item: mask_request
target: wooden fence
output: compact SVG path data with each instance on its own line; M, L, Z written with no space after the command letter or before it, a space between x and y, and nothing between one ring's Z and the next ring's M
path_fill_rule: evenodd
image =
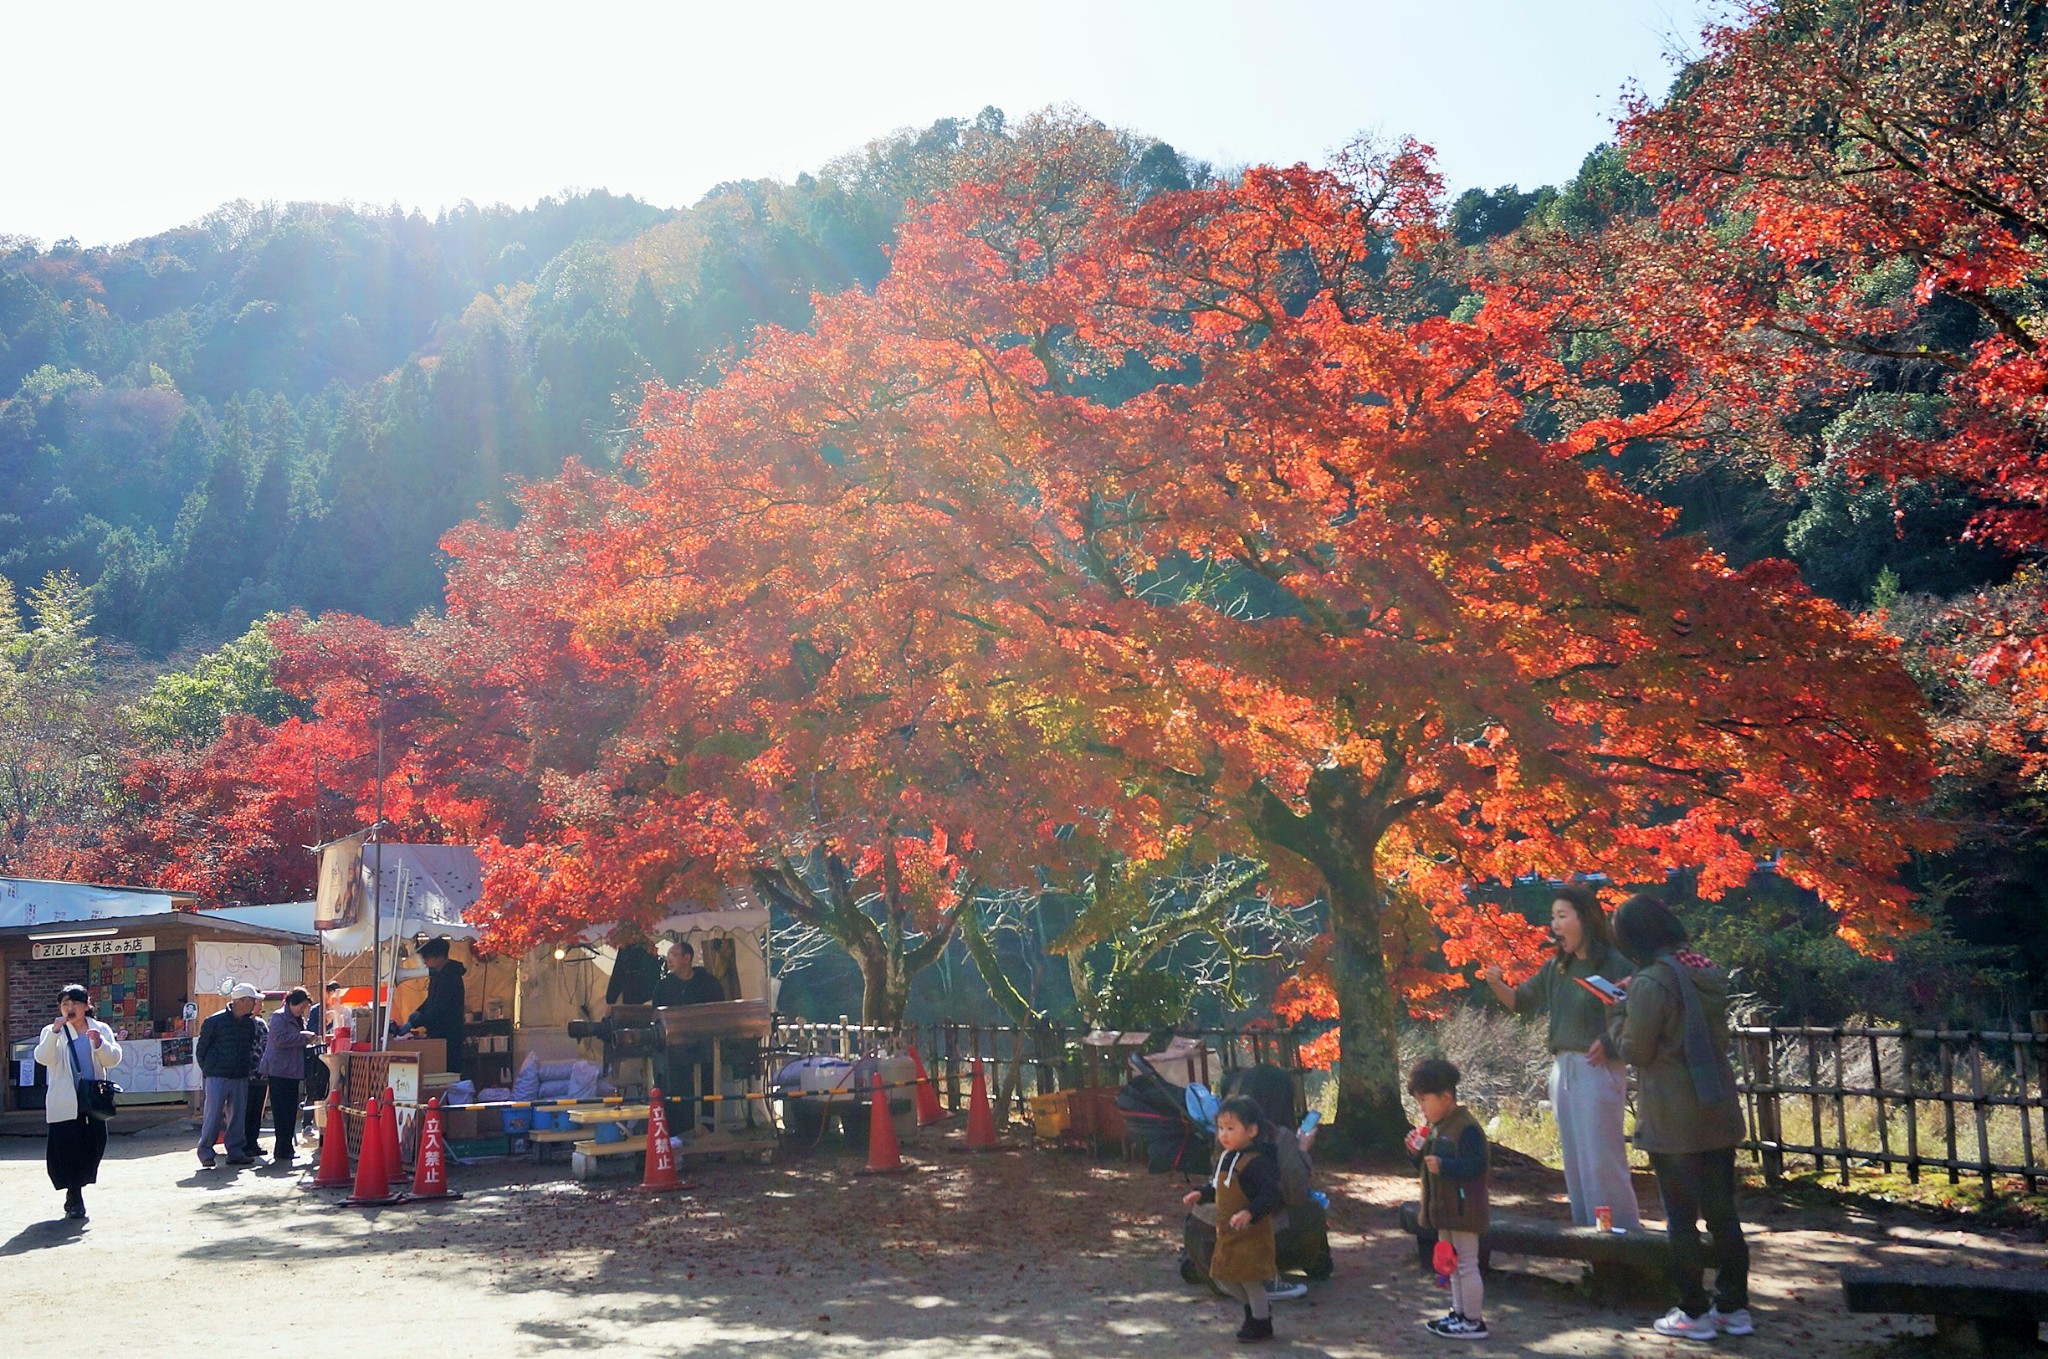
M944 1021L906 1025L901 1032L842 1019L823 1023L777 1015L772 1043L783 1058L821 1053L857 1057L885 1049L894 1051L905 1038L915 1044L946 1108L957 1113L968 1107L974 1059L982 1059L991 1103L998 1119L1028 1118L1030 1097L1076 1086L1117 1086L1125 1080L1125 1054L1159 1047L1099 1046L1078 1042L1082 1034L1053 1024L1042 1030L1023 1030L1011 1025L972 1024ZM1295 1078L1298 1114L1304 1105L1298 1038L1272 1029L1189 1028L1174 1029L1171 1036L1191 1040L1173 1075L1218 1089L1229 1072L1262 1062L1280 1066Z
M1744 1146L1758 1157L1768 1182L1782 1178L1788 1161L1810 1158L1815 1172L1824 1173L1833 1160L1841 1183L1847 1184L1852 1163L1904 1169L1914 1183L1926 1167L1945 1172L1953 1185L1967 1175L1981 1178L1986 1194L1993 1192L1995 1176L2019 1177L2032 1195L2048 1175L2048 1026L2036 1019L2036 1032L1987 1032L1881 1028L1747 1027L1735 1030L1739 1087L1746 1098L1749 1138Z

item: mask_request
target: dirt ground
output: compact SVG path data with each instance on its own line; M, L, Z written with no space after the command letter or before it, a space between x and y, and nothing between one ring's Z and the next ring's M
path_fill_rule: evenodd
M903 1178L857 1177L858 1160L842 1151L784 1155L771 1164L686 1165L691 1193L643 1197L625 1179L581 1186L562 1167L500 1161L456 1170L461 1203L354 1211L270 1168L200 1172L184 1124L114 1138L83 1229L63 1220L44 1174L40 1138L0 1137L0 1274L7 1282L3 1353L14 1359L77 1354L81 1327L135 1355L190 1355L213 1343L385 1355L541 1356L598 1349L611 1356L785 1354L832 1356L1187 1356L1239 1352L1228 1307L1181 1282L1176 1271L1181 1182L1115 1161L1018 1148L980 1157L949 1150L960 1134L930 1135L905 1150L916 1170ZM2019 1269L2048 1265L2043 1241L1965 1231L1910 1212L1791 1207L1752 1193L1743 1206L1754 1231L1756 1336L1715 1345L1748 1356L1870 1355L1890 1333L1931 1329L1922 1321L1845 1314L1832 1270L1845 1262L1925 1260ZM1349 1356L1416 1355L1460 1347L1427 1334L1418 1323L1447 1307L1395 1225L1395 1207L1413 1191L1406 1176L1354 1172L1321 1177L1332 1198L1336 1275L1302 1300L1276 1303L1277 1353ZM1625 1356L1673 1354L1690 1347L1646 1331L1654 1309L1606 1311L1578 1295L1572 1267L1502 1258L1488 1278L1486 1311L1494 1339L1467 1347L1482 1353ZM1561 1212L1561 1180L1526 1166L1501 1176L1497 1198L1519 1212ZM1654 1186L1639 1180L1646 1210L1655 1208Z

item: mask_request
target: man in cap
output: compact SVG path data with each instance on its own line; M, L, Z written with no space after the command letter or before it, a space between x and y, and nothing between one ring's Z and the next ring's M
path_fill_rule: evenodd
M197 1153L202 1168L215 1167L215 1140L225 1134L228 1165L253 1165L245 1132L244 1111L254 1059L255 1034L249 1021L261 996L256 987L243 982L230 989L228 1006L203 1021L193 1052L203 1078L203 1114Z

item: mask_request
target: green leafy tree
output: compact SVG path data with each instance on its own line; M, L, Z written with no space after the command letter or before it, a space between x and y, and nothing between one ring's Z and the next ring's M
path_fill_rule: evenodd
M196 749L208 746L220 736L226 716L245 713L272 727L289 717L310 715L306 706L275 685L274 669L279 654L269 635L270 617L253 623L241 636L204 656L187 668L162 674L136 704L137 731L151 746Z

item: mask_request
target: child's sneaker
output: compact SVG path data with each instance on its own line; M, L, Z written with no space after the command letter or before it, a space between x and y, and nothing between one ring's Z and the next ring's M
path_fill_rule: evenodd
M1455 1315L1440 1327L1434 1329L1436 1334L1449 1338L1480 1340L1488 1339L1490 1333L1483 1320L1459 1315Z
M1666 1315L1653 1322L1653 1329L1660 1334L1673 1337L1700 1340L1712 1340L1718 1332L1708 1313L1695 1318L1679 1307L1674 1307Z
M1455 1311L1449 1311L1444 1316L1429 1320L1424 1323L1426 1329L1436 1334L1446 1334L1445 1328L1464 1321L1461 1314Z
M1265 1289L1268 1301L1298 1299L1307 1295L1308 1285L1303 1281L1282 1279L1270 1282Z
M1709 1310L1707 1319L1717 1328L1720 1333L1732 1336L1749 1336L1755 1330L1748 1308L1739 1308L1729 1312L1722 1312L1717 1306Z

